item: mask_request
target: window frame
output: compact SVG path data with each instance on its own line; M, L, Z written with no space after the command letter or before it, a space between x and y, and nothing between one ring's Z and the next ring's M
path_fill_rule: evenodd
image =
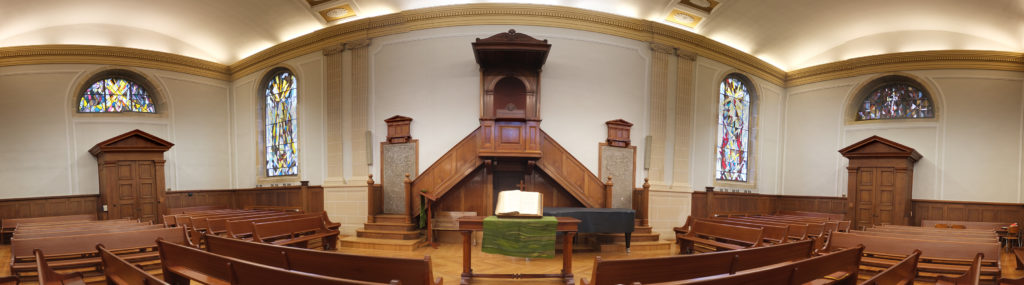
M277 66L270 69L264 73L255 89L257 103L256 104L257 139L258 145L257 153L260 163L258 166L259 176L258 174L257 185L290 184L298 183L302 174L301 137L301 104L300 95L302 91L300 80L301 76L294 71L296 69L286 66ZM266 130L267 125L266 110L266 91L271 80L283 72L288 72L291 76L295 78L296 85L295 114L294 120L296 152L296 174L292 175L288 175L270 176L267 168L267 153Z
M845 109L845 121L847 125L871 124L886 123L931 123L938 122L941 114L942 107L936 93L928 84L916 77L908 74L898 73L890 73L877 76L865 81L854 89ZM886 119L858 120L858 113L865 99L872 94L873 91L879 88L894 83L901 83L906 84L923 91L931 102L933 110L933 117L929 118L900 118Z
M111 67L107 67L93 73L89 76L79 82L72 97L71 105L73 116L80 117L166 117L168 110L168 101L163 98L163 90L156 85L146 76L139 72L123 68ZM87 90L95 83L109 78L118 78L127 80L136 84L143 88L146 92L154 107L154 113L142 112L84 112L80 111L80 103Z
M726 72L714 85L715 94L713 118L714 126L712 129L712 154L711 178L715 187L749 190L757 193L756 184L757 175L756 171L759 121L758 117L760 104L758 88L749 75L736 71ZM719 162L718 158L719 144L719 121L721 114L721 86L729 78L735 78L742 82L747 88L747 92L749 95L749 112L746 125L748 126L747 143L746 181L739 181L718 179L718 167Z

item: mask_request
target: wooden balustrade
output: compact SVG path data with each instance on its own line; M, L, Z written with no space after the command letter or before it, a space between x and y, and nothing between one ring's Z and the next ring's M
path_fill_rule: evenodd
M649 225L649 198L650 188L649 179L645 177L644 182L641 188L635 188L632 194L633 209L635 210L635 215L636 225L645 227Z
M541 131L541 151L544 155L537 161L536 165L564 188L568 192L585 206L591 208L608 207L611 200L610 186L603 182L545 132Z
M367 195L368 199L367 214L367 223L375 223L375 216L383 212L382 207L382 185L378 184L375 184L372 173L370 174L367 181Z

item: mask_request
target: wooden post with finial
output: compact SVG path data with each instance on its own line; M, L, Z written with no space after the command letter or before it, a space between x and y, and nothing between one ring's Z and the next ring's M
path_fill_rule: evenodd
M613 196L613 189L612 189L614 184L612 181L612 177L608 175L604 188L605 195L605 199L604 208L612 208L612 203L614 199Z
M373 179L373 175L369 173L367 182L367 197L368 201L367 210L367 223L375 223L375 217L377 208L376 205L380 204L379 198L374 188L375 181Z
M642 188L635 188L633 195L633 208L635 211L635 225L640 226L649 226L649 218L648 214L649 204L649 192L650 188L649 179L645 177Z
M405 187L406 201L406 208L405 223L411 223L412 217L414 214L412 210L413 206L413 202L412 181L410 178L410 173L405 173L405 177L403 182Z

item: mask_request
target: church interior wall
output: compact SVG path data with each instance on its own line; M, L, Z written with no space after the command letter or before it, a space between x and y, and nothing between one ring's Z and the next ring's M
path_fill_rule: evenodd
M177 145L166 153L166 186L173 189L192 188L231 188L231 163L229 156L233 148L230 143L229 88L225 81L180 73L153 69L85 64L41 64L13 66L0 68L0 86L5 86L0 95L10 106L7 111L0 113L0 120L9 122L7 134L0 137L0 145L8 146L0 150L0 177L6 185L0 191L0 198L11 198L89 194L98 194L98 181L96 159L87 151L97 143L133 129L139 129L173 142ZM160 92L157 100L163 104L156 115L77 114L77 93L86 78L96 72L108 68L124 68L138 73L150 81Z
M852 122L844 117L858 87L882 74L874 74L833 80L793 87L788 90L785 123L785 153L782 194L793 195L841 196L846 194L847 173L845 169L848 161L836 151L874 134L914 148L922 154L922 159L915 164L913 199L991 202L1021 202L1021 145L1022 125L1021 121L1024 74L1017 72L948 69L938 70L907 71L899 73L921 80L930 91L937 106L935 120L872 122Z

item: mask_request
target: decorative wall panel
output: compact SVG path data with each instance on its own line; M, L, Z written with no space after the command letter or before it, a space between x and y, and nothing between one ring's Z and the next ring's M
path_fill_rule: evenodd
M411 174L410 179L415 179L418 173L417 169L418 165L417 158L417 141L408 143L388 144L385 143L381 144L381 160L382 172L381 176L382 192L382 207L384 213L395 214L404 214L406 210L406 191L404 183L405 178L405 174Z
M612 208L632 208L632 192L635 186L635 180L634 175L635 171L635 155L636 151L635 147L624 148L622 147L615 147L602 144L600 147L600 178L605 181L609 176L612 177Z

